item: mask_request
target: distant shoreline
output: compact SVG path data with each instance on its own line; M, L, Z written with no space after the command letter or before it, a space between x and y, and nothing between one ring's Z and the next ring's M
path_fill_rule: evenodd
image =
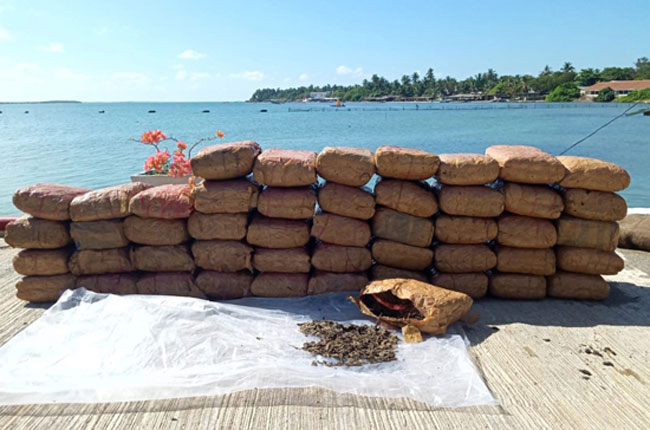
M52 100L50 101L20 101L16 102L0 101L0 104L63 104L82 103L81 101L71 100Z

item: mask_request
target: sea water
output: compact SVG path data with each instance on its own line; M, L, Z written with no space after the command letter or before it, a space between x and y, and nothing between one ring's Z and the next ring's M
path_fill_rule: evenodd
M190 144L200 138L213 136L218 129L225 132L227 141L250 139L257 141L264 148L276 147L320 151L324 146L339 145L363 147L373 150L387 144L421 148L435 153L454 152L483 152L487 146L498 144L518 144L535 145L553 154L557 154L628 108L625 104L541 104L470 103L464 104L414 103L348 103L340 109L323 104L181 103L139 103L28 104L0 104L0 147L3 163L0 169L0 215L19 215L11 202L12 193L21 186L43 182L66 184L96 188L129 182L130 175L142 172L144 161L154 148L134 141L146 130L159 129ZM619 119L572 150L567 154L596 157L617 163L628 170L632 178L632 185L622 193L630 207L650 207L650 118L637 115Z

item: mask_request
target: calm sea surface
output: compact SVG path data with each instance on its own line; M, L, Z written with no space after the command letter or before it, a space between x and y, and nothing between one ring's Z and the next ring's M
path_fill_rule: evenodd
M381 145L390 144L422 148L434 152L483 152L487 146L495 144L533 144L555 155L625 109L629 105L567 104L518 105L514 104L419 104L417 111L414 104L376 104L350 103L340 110L318 104L176 103L84 103L77 104L0 104L0 146L5 164L0 171L0 216L20 214L11 203L12 192L22 186L42 182L76 185L96 188L128 182L130 175L141 171L144 160L150 153L150 147L128 140L140 136L145 130L158 128L188 143L223 129L227 141L254 139L265 148L277 147L318 151L329 145L359 146L373 150ZM630 207L650 207L650 118L638 115L620 119L574 149L568 154L597 157L623 165L632 176L632 185L622 193ZM300 109L313 109L307 112L295 111ZM156 110L156 114L148 114L147 110Z

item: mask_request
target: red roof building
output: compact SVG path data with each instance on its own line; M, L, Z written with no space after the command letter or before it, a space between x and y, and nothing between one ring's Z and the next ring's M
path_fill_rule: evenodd
M616 97L627 95L630 91L641 90L650 88L650 79L645 80L633 80L617 81L599 82L588 87L581 88L581 96L585 96L589 98L593 98L597 96L599 91L608 87L612 89L615 93Z

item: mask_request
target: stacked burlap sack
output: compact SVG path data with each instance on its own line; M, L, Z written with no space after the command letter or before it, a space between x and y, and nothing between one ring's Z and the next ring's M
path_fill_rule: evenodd
M393 146L380 146L375 153L377 172L380 178L375 187L376 202L378 206L372 220L372 231L374 238L372 246L372 256L377 264L372 269L372 280L378 280L401 277L414 279L427 282L428 278L426 271L432 264L434 253L431 247L434 234L434 225L432 217L438 210L438 204L430 185L424 181L434 176L438 170L440 161L437 155L422 150Z
M314 294L339 291L360 291L368 282L367 272L372 264L372 255L367 246L371 235L368 221L375 213L375 199L371 191L365 186L375 174L375 163L374 154L369 150L351 147L325 147L317 157L317 172L326 182L319 187L318 194L319 213L314 216L311 233L317 240L312 253L312 265L316 268L309 281L308 294Z
M504 199L503 194L487 185L498 179L499 167L495 160L484 154L440 154L440 167L436 176L441 213L435 220L435 235L437 242L434 261L436 272L432 277L432 284L468 294L474 299L482 298L488 290L488 277L485 272L494 268L497 263L496 255L488 244L496 238L498 231L496 219L504 210Z

